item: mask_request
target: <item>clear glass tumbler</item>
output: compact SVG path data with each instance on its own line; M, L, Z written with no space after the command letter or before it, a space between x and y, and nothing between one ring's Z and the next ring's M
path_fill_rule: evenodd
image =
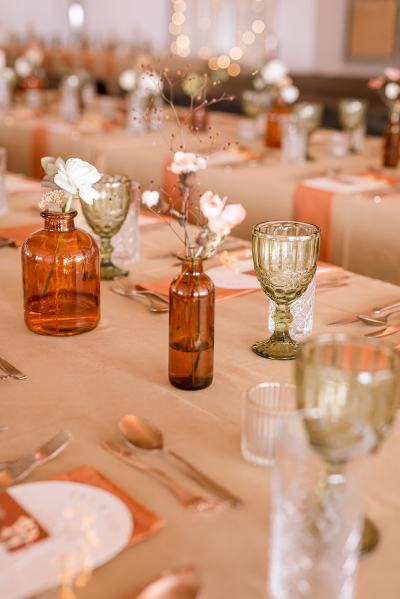
M114 236L113 241L114 250L111 258L122 268L126 268L130 262L136 262L140 259L139 246L139 216L140 200L139 191L140 187L138 183L132 182L132 198L126 219L118 233Z
M270 466L274 464L275 456L275 442L279 421L296 408L295 386L291 384L284 384L273 382L266 382L254 386L246 392L243 399L241 449L243 457L249 462L261 466Z
M269 582L272 599L351 599L355 597L356 578L362 526L362 501L361 484L357 462L353 463L345 479L330 476L323 458L311 448L304 424L305 413L295 412L281 423L276 446L276 466L274 470L272 486L272 505ZM306 417L309 422L313 415L309 412Z
M8 209L6 195L6 149L0 146L0 215L4 215Z
M294 164L300 165L305 163L307 147L307 132L305 127L296 114L289 114L281 116L281 162L284 164Z

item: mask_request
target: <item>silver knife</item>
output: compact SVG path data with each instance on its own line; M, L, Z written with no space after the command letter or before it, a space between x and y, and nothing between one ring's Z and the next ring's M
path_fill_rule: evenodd
M0 357L0 367L9 375L14 378L18 380L22 380L27 378L27 375L24 374L7 361L3 358Z
M394 334L400 332L400 326L398 325L396 326L392 325L371 333L366 334L365 336L369 338L379 338L389 336Z

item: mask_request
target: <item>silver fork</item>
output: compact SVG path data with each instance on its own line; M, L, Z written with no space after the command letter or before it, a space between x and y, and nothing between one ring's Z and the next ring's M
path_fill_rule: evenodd
M179 484L172 478L163 471L157 468L139 460L118 444L114 442L103 442L103 448L123 462L132 467L138 470L145 472L152 477L156 479L164 485L184 507L192 509L199 512L220 509L226 506L226 501L205 498L195 495Z
M69 444L73 437L72 433L65 431L60 431L36 450L16 459L0 463L0 478L3 474L3 473L14 467L18 468L19 463L27 461L32 462L32 467L28 474L38 466L42 465L58 456L67 446ZM0 479L0 481L0 487L2 484Z
M32 471L34 469L36 460L34 455L30 454L19 460L7 466L7 468L0 472L0 490L4 490L27 477Z

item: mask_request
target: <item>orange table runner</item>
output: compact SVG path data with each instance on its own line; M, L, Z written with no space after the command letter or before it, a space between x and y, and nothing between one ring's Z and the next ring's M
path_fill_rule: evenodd
M329 262L331 258L332 245L331 224L332 205L334 192L313 188L301 183L296 190L294 200L294 219L298 221L314 224L320 227L321 231L321 241L320 258L322 261Z
M306 184L306 182L303 182L297 187L294 198L294 219L298 221L314 224L320 227L321 231L321 242L320 259L330 263L332 256L332 216L333 200L335 195L341 195L340 191L336 192L319 188L315 188ZM378 171L364 172L359 176L367 176L379 180L385 181L387 184L392 185L399 182L398 178L392 177ZM343 193L342 195L349 195Z

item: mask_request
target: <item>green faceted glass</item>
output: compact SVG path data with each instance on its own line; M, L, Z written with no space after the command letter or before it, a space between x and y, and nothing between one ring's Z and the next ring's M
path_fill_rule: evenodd
M400 358L392 348L374 342L341 334L325 334L309 340L304 344L299 352L296 364L296 392L298 408L308 410L317 409L320 414L318 425L305 422L310 443L325 459L338 481L345 478L345 466L352 458L350 449L354 442L355 428L350 424L358 422L369 428L373 434L373 442L370 446L370 451L376 451L391 429L399 403L400 383ZM379 538L379 531L373 522L365 518L361 549L364 553L370 551L377 545Z
M350 134L350 152L357 153L357 150L354 144L353 133L358 129L365 126L367 110L367 103L363 100L353 98L341 99L338 106L338 116L341 127Z
M131 200L131 181L128 177L120 175L104 175L100 181L94 185L95 189L99 192L99 197L90 205L85 202L81 201L82 211L86 220L93 231L100 239L100 276L102 280L112 280L119 277L128 275L128 271L122 269L113 264L111 258L114 247L111 242L112 237L117 234L124 222L127 216Z
M315 159L310 154L310 144L311 134L319 128L320 128L322 121L323 109L323 105L319 103L303 102L299 102L294 107L294 111L298 118L300 124L304 126L307 136L307 149L306 158L311 161Z
M266 295L277 304L273 317L275 324L275 330L270 338L256 342L252 347L255 353L265 358L286 360L295 358L298 347L298 343L291 338L289 330L293 318L290 309L291 304L305 292L315 274L320 245L320 230L316 225L292 221L272 221L258 224L253 228L252 241L253 260L257 277Z

